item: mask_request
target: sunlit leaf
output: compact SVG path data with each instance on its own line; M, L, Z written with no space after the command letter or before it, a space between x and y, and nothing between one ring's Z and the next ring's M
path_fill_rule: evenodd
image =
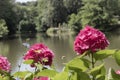
M32 73L28 71L20 71L13 74L14 77L24 78L27 74Z
M69 61L66 65L64 70L66 71L67 70L70 68L74 68L75 70L75 68L80 70L85 71L89 68L90 64L90 63L91 62L86 59L80 58L82 59L78 58L74 58L73 60Z
M116 61L119 66L120 66L120 50L119 50L115 52L114 56Z
M27 64L32 64L33 62L33 60L26 60L22 63Z
M25 76L24 80L32 80L33 78L33 74L31 73L29 73Z
M9 78L11 77L8 76L6 76L1 80L5 79L3 80L14 80Z
M37 68L37 70L38 68L41 72L43 68L43 65L38 63L35 63L35 65Z
M68 80L69 76L68 72L62 72L58 74L52 79L55 80Z
M116 50L101 50L95 53L93 54L95 55L93 55L96 60L102 60L110 56L116 52Z
M42 70L42 71L37 73L36 75L37 77L41 76L45 76L50 77L50 78L55 76L58 72L54 71L56 70L52 70L44 69L46 70Z
M76 72L72 72L70 76L70 80L77 80L78 75L77 74Z
M105 80L105 75L101 74L100 74L96 76L96 79L99 80Z

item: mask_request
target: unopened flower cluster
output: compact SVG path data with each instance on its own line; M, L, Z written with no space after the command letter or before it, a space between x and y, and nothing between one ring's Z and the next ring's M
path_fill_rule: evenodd
M87 26L82 30L81 30L79 34L77 36L74 42L74 49L78 54L82 54L86 51L90 50L90 51L94 52L100 49L103 50L101 49L105 49L105 47L107 47L109 43L109 42L103 33L97 29L91 27L91 26Z
M48 47L41 43L37 43L39 44L34 44L33 47L32 45L26 54L25 53L24 60L33 60L34 61L33 64L30 65L33 67L35 66L35 63L41 63L43 65L47 65L51 66L53 60L54 54Z

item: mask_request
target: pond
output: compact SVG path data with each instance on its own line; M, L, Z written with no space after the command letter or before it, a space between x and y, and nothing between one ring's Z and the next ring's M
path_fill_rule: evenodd
M55 54L54 60L53 64L54 64L56 69L59 71L61 71L64 65L64 63L68 62L70 60L76 56L76 54L73 49L73 44L75 37L74 35L68 35L70 34L65 35L65 34L60 35L56 35L56 34L51 37L45 34L38 33L36 34L28 33L30 34L26 33L28 34L21 34L17 35L17 37L16 38L12 38L4 40L1 40L0 43L0 54L7 57L11 63L12 67L12 73L16 72L14 71L25 70L32 70L28 65L20 64L24 61L23 60L22 58L23 56L26 52L29 49L24 46L23 47L23 43L29 43L31 45L37 43L43 43L49 47ZM115 34L113 33L111 33L107 35L110 42L110 45L107 47L110 49L120 49L120 30L118 30L119 32ZM113 67L115 69L120 69L112 58L111 57L107 59L106 58L105 63L107 68ZM22 65L19 69L18 65Z

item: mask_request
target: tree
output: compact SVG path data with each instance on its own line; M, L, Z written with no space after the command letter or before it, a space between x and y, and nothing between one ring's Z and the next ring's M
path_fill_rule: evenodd
M52 7L49 5L49 1L48 0L38 0L37 10L38 10L38 17L36 17L36 21L35 21L37 25L37 27L36 27L37 31L45 31L46 30L46 28L44 28L44 25L48 26L49 25L50 26L50 24L52 24L52 20L51 21L52 13L50 11L52 10ZM48 8L49 8L49 11ZM44 30L45 29L45 30Z
M17 2L15 11L17 14L17 21L18 27L17 27L19 32L28 32L28 31L32 32L36 32L35 27L36 29L35 18L37 16L36 3L37 2L29 2L27 3L18 3Z
M78 14L74 14L74 13L70 15L70 20L69 18L68 25L70 26L71 30L78 32L80 32L78 31L82 28L81 25L80 20L81 20L79 12Z
M67 9L67 12L68 14L77 13L80 8L82 5L82 0L64 0L64 4Z
M0 38L3 37L8 34L8 28L7 28L5 20L1 19L0 20Z
M38 4L37 9L38 7L38 13L39 15L37 19L37 26L38 24L37 30L40 31L42 30L45 31L48 29L46 28L53 27L58 27L59 23L61 24L66 21L66 17L67 13L63 3L63 0L48 0L50 1L46 0L38 0Z
M119 8L120 2L120 0L107 0L106 3L107 4L106 7L112 14L117 15L118 12L120 7Z
M112 29L112 26L117 23L117 18L114 16L118 15L117 12L117 10L115 9L117 9L119 4L118 0L83 0L82 3L83 5L77 14L74 14L70 15L70 21L69 19L68 23L72 28L73 29L78 31L82 28L80 27L84 27L86 25L90 25L105 31Z
M54 27L58 27L59 23L61 24L66 21L67 13L67 11L64 5L63 0L51 0L51 2L53 9L53 22L54 26L53 24Z
M118 2L114 2L118 0L113 0L111 1L113 2L109 2L112 0L84 0L83 1L84 6L81 8L80 12L81 16L80 14L81 22L82 26L84 26L88 24L89 25L95 26L95 27L103 30L108 29L109 29L109 26L115 23L114 13L113 12L113 8L109 7L112 5L116 5L117 4L114 4Z
M9 34L15 33L16 27L16 14L13 9L14 4L13 6L12 1L13 0L0 0L0 18L5 20L7 26L9 31Z

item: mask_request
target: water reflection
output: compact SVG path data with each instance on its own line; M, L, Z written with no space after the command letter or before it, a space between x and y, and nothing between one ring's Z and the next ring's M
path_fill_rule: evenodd
M66 34L60 35L56 35L51 37L45 34L37 33L39 34L34 34L30 33L32 34L22 34L17 36L19 37L12 39L0 41L0 54L8 57L8 58L12 65L12 72L14 72L18 70L18 66L23 60L22 61L22 57L25 53L29 49L24 46L23 47L23 43L29 43L31 45L35 43L39 43L41 42L45 44L51 49L52 49L55 54L54 63L55 66L58 71L61 71L64 65L65 64L62 64L67 62L76 56L76 54L73 50L73 43L75 36L73 35L64 35ZM109 34L110 36L108 37L110 41L110 46L107 48L114 49L120 49L120 42L119 44L120 38L120 34L113 34ZM115 69L119 69L119 68L116 64L114 60L111 58L109 58L105 60L107 69L109 67L114 67ZM25 67L29 67L27 66L22 64L21 70L30 69Z
M110 43L110 44L109 48L112 49L120 49L120 34L111 34L110 36L109 34L109 38L108 36Z

